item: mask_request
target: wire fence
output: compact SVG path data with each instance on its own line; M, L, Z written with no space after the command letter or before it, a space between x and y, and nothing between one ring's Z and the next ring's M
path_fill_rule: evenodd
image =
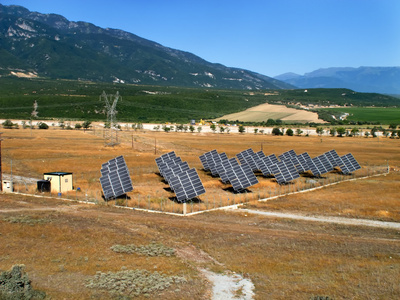
M64 193L44 192L37 189L36 182L24 182L20 180L14 184L13 189L15 193L30 195L34 195L38 197L47 197L100 205L114 206L122 208L152 212L186 216L214 210L236 207L248 203L260 201L265 201L292 194L307 192L337 184L343 182L357 180L377 176L385 175L389 173L389 166L368 166L349 175L345 175L338 172L332 172L327 174L323 177L311 177L306 174L292 182L282 185L277 184L273 179L264 181L270 185L262 185L262 182L241 192L235 192L228 184L222 188L214 188L206 189L206 193L186 203L178 203L172 191L167 192L168 197L165 196L165 188L156 190L151 193L145 194L137 187L127 195L107 201L103 197L100 185L98 181L98 176L97 172L90 175L85 189L78 188ZM154 169L150 168L131 168L129 172L139 174L149 173L154 173ZM74 179L81 182L86 179L82 178Z

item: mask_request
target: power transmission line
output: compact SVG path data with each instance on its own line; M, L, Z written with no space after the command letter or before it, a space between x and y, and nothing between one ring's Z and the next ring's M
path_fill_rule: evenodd
M117 131L118 129L116 117L117 112L116 107L118 101L120 97L118 90L115 95L111 94L107 95L104 90L103 92L100 96L100 101L104 101L106 105L107 113L107 123L106 123L109 127L109 131L107 132L106 130L105 140L107 145L113 146L117 144Z

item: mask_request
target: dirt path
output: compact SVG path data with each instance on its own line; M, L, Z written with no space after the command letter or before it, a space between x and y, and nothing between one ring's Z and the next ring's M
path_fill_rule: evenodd
M349 225L362 226L366 226L382 228L395 229L400 229L400 223L392 222L379 221L363 219L356 219L339 217L323 216L307 216L299 214L288 213L272 212L244 209L237 210L241 212L246 212L250 214L256 214L273 217L294 219L299 220L310 221L331 223Z

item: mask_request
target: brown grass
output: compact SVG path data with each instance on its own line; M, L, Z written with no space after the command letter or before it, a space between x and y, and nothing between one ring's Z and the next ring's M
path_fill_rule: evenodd
M279 154L293 148L298 154L307 151L312 157L335 148L340 155L352 152L363 168L354 175L365 176L377 171L382 172L387 162L395 168L399 165L400 157L398 149L399 140L385 139L310 137L279 137L249 134L244 135L234 134L203 134L121 131L118 137L121 144L115 147L104 147L103 132L96 128L96 132L100 137L88 132L61 130L4 130L3 155L3 169L5 173L10 173L12 159L13 174L41 179L45 172L61 171L72 172L74 177L74 187L81 190L65 193L63 197L103 203L101 189L99 181L101 164L118 155L125 155L135 190L129 193L130 200L119 200L118 204L132 207L182 213L182 207L170 200L174 195L158 174L155 158L162 154L173 150L192 166L196 168L207 192L199 197L202 202L189 205L189 212L210 209L217 207L247 202L295 191L303 190L314 186L319 186L349 178L334 172L327 174L321 179L315 179L316 183L310 183L305 176L286 186L280 186L273 179L258 177L259 183L248 189L248 193L236 194L217 178L213 178L202 170L202 166L198 156L213 149L226 153L230 158L246 148L253 148L256 152L262 148L267 155L272 153ZM397 209L385 217L384 213L385 209L378 209L378 216L371 212L369 207L356 212L369 218L373 216L389 220L398 219ZM35 184L30 185L16 182L14 190L31 193L37 193ZM396 207L396 203L388 204L384 198L392 199L396 192L396 188L381 196L382 207ZM332 211L323 209L324 205L310 205L311 201L303 201L304 210L311 211L316 207L317 213ZM323 196L326 190L317 192L325 199L328 206L332 196L331 189L327 189L327 197ZM360 187L355 182L356 191L361 190L370 196L374 193L368 193L368 185ZM347 212L336 209L333 213L347 216ZM385 181L389 185L397 180ZM349 193L352 188L344 189ZM375 153L382 153L378 157Z
M239 120L243 122L261 122L269 119L273 119L275 120L279 119L290 122L295 122L306 123L310 122L321 123L326 123L326 122L318 118L318 113L313 112L291 108L289 108L283 105L275 105L266 103L248 109L244 111L236 113L226 115L216 119L217 120L225 119L234 121Z
M9 270L13 264L24 263L35 289L43 290L54 299L106 299L110 296L105 292L90 290L84 287L84 280L98 272L117 271L124 267L135 269L157 270L169 275L183 276L188 279L188 283L173 287L153 297L167 299L205 299L208 285L199 274L197 266L206 267L215 271L232 270L250 278L255 285L256 299L307 299L314 295L327 296L336 299L396 299L400 297L400 274L399 231L278 219L239 213L215 212L185 218L116 209L112 206L79 204L52 199L2 194L0 200L0 270ZM31 138L29 130L3 130L3 172L9 173L12 158L14 175L41 177L44 172L65 171L74 172L74 185L83 188L81 194L71 193L70 198L99 194L100 186L98 182L100 164L123 153L129 167L135 189L130 195L132 203L140 198L143 205L160 205L159 199L164 199L163 205L172 206L171 196L158 176L154 158L172 149L192 166L201 169L199 155L215 148L220 152L225 151L229 157L249 147L259 151L262 143L264 152L279 154L292 148L298 153L308 151L312 157L335 148L340 155L352 152L365 170L388 162L397 171L400 165L399 140L381 139L313 137L276 137L255 135L125 132L126 143L114 148L105 147L101 138L83 132L51 130L46 131L34 130ZM250 205L265 209L399 221L399 174L394 171L391 175L344 183L308 193L292 195L264 203ZM155 241L176 249L191 249L195 254L172 257L147 257L136 254L122 254L111 251L110 247L116 244L131 244L146 245ZM232 196L219 181L199 171L207 190L207 196L201 196L204 205ZM269 179L261 178L259 185L249 189L255 194L275 188L276 184ZM34 219L45 219L51 222L11 223L5 218L22 216ZM137 139L133 150L130 143L133 134ZM157 154L154 154L154 139L157 139ZM211 259L202 259L209 254Z

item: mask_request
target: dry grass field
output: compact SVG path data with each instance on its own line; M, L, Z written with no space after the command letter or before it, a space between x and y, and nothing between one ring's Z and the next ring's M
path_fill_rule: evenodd
M118 155L125 155L135 190L129 194L128 206L167 206L177 212L182 209L170 199L173 195L158 175L154 159L162 154L173 150L197 170L208 192L200 197L202 204L210 206L227 198L236 203L248 200L247 208L320 215L328 215L400 222L399 190L400 146L399 140L385 139L314 137L282 137L248 134L205 134L121 131L119 135L120 145L112 148L104 146L104 140L91 132L60 130L3 130L2 152L3 172L9 174L12 166L12 175L41 179L44 172L63 171L74 173L74 186L82 189L63 196L75 199L97 198L98 205L58 200L39 193L37 197L14 194L0 194L0 270L4 271L17 264L24 264L35 289L43 291L52 299L121 299L121 295L111 294L105 289L86 287L87 282L98 272L117 272L123 270L145 270L186 279L157 291L140 293L135 299L210 299L210 285L199 270L203 268L222 273L229 270L250 279L255 284L254 299L309 299L314 296L328 296L334 299L398 299L400 295L400 231L391 229L339 225L273 218L239 212L210 212L188 217L182 217L120 209L101 200L101 188L99 182L101 164ZM307 150L312 157L335 148L340 156L351 151L366 172L389 163L392 172L388 175L341 183L315 191L287 196L258 204L255 199L279 188L272 179L259 177L259 184L250 188L246 195L234 194L223 184L202 171L198 156L213 149L227 153L229 157L250 147L268 154L279 154L293 148L298 154ZM116 253L110 249L114 244L146 246L154 242L176 250L173 256L148 256L141 254ZM34 186L20 182L15 188L22 192L35 193ZM332 174L323 179L329 181L339 174ZM240 290L236 296L240 299Z
M225 119L234 121L239 120L243 122L259 122L271 119L277 120L278 119L285 121L287 123L293 122L302 123L312 122L319 123L325 123L325 121L319 119L317 113L308 111L289 108L283 105L275 105L266 103L248 109L244 111L223 116L215 120Z

